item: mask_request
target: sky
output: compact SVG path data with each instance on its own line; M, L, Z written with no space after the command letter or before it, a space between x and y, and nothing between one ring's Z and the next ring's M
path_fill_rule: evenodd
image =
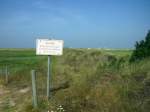
M35 43L37 38L41 38L45 39L46 38L58 39L64 40L64 47L83 48L134 48L135 42L145 38L146 34L150 28L150 0L0 0L0 48L35 48Z

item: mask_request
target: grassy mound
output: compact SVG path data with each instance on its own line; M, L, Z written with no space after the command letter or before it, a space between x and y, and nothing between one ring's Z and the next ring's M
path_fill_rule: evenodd
M62 111L71 112L148 112L150 108L149 109L150 99L150 59L146 59L142 61L130 64L128 62L132 51L128 50L111 50L89 49L64 49L64 56L51 56L51 96L50 100L46 100L46 85L47 63L47 56L35 56L35 50L31 49L25 49L21 50L13 49L0 49L0 59L1 71L5 71L5 66L7 65L9 69L9 83L5 84L3 72L1 72L0 83L0 93L2 96L0 99L0 111L5 112L17 112L15 111L24 112L46 112L50 111L57 112L64 112ZM38 102L39 106L37 109L33 109L32 105L31 76L30 71L34 68L37 72L37 80Z

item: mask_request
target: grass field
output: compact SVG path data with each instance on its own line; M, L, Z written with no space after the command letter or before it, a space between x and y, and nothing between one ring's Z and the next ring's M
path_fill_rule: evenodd
M150 108L150 59L148 58L139 62L131 63L128 62L132 52L132 50L116 50L94 49L71 49L65 48L63 56L51 56L51 96L50 100L47 100L46 95L46 85L47 63L47 56L35 56L35 49L0 49L0 112L64 112L62 111L69 112L149 112ZM37 83L38 105L38 109L33 109L32 104L31 71L33 69L35 69L37 73ZM8 67L9 75L9 81L6 85L4 74L5 69L6 65Z

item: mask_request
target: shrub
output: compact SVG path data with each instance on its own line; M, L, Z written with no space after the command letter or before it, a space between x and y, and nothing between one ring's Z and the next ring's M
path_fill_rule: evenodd
M148 57L150 56L150 30L149 30L144 40L142 40L138 42L136 42L135 46L135 50L134 50L132 55L130 59L130 62L132 62L143 59L143 58Z

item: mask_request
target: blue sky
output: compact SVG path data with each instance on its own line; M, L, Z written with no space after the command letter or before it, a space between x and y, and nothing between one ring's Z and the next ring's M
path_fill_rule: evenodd
M92 48L133 48L135 42L144 38L147 32L150 28L150 0L0 0L0 48L31 48L35 47L35 38L46 38L63 39L67 47L87 48L91 47Z

